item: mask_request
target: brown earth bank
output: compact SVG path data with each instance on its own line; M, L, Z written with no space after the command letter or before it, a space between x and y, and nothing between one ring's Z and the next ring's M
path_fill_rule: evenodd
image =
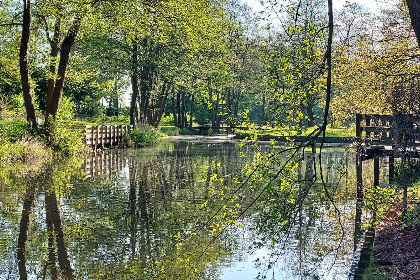
M395 209L391 209L381 223L378 225L375 240L373 254L375 265L392 279L399 280L420 280L420 225L406 226L404 224L401 220L401 212Z

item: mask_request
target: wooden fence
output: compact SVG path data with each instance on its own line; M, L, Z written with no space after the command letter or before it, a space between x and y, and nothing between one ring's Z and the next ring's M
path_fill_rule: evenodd
M125 146L128 143L125 143L125 137L130 134L132 130L132 126L126 125L100 125L96 126L86 126L86 132L85 137L86 145L91 147L95 149L101 147Z

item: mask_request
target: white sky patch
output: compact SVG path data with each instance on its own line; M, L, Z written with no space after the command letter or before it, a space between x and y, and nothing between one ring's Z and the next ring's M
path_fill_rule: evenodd
M346 3L347 2L353 3L357 3L368 8L371 12L375 12L379 10L383 7L387 5L392 5L396 3L398 1L394 0L348 0L350 1L342 0L333 0L333 6L335 10L340 10ZM264 10L268 10L270 6L268 4L262 5L260 0L241 0L242 2L247 4L257 13Z

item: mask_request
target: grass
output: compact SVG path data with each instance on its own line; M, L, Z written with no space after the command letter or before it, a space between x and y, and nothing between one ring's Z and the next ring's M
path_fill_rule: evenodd
M282 136L306 136L315 130L315 127L309 128L298 129L297 127L284 128L280 128L274 127L274 128L266 126L256 127L252 128L251 126L249 130L236 130L236 134L252 134L256 133L257 135ZM326 132L326 137L338 137L342 138L351 137L355 137L355 127L341 128L335 128L327 127Z
M255 133L259 136L305 136L309 134L315 130L315 127L311 128L304 128L300 130L295 127L288 128L284 128L264 126L250 126L250 129L246 130L236 129L235 132L237 134L253 135ZM335 128L327 127L326 133L326 137L337 137L342 138L355 137L355 127L341 128ZM177 127L173 126L160 126L160 132L164 135L169 136L182 134Z

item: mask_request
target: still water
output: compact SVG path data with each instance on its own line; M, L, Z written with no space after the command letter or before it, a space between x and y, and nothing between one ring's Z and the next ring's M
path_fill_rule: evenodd
M153 147L134 150L110 150L83 158L73 158L27 166L0 167L0 279L190 279L191 275L196 275L196 279L305 279L347 279L353 260L355 246L359 241L360 221L356 224L356 171L354 155L345 148L324 150L322 160L324 179L334 196L335 207L326 200L322 185L318 180L308 188L296 187L307 192L306 199L284 227L272 215L278 206L262 198L254 202L258 192L245 186L237 191L238 185L247 176L241 171L254 153L254 147L244 147L242 157L237 144L217 144L180 142L164 143ZM307 152L295 171L299 183L313 177L318 159ZM371 184L371 163L364 164L365 185ZM245 214L234 216L249 207Z

